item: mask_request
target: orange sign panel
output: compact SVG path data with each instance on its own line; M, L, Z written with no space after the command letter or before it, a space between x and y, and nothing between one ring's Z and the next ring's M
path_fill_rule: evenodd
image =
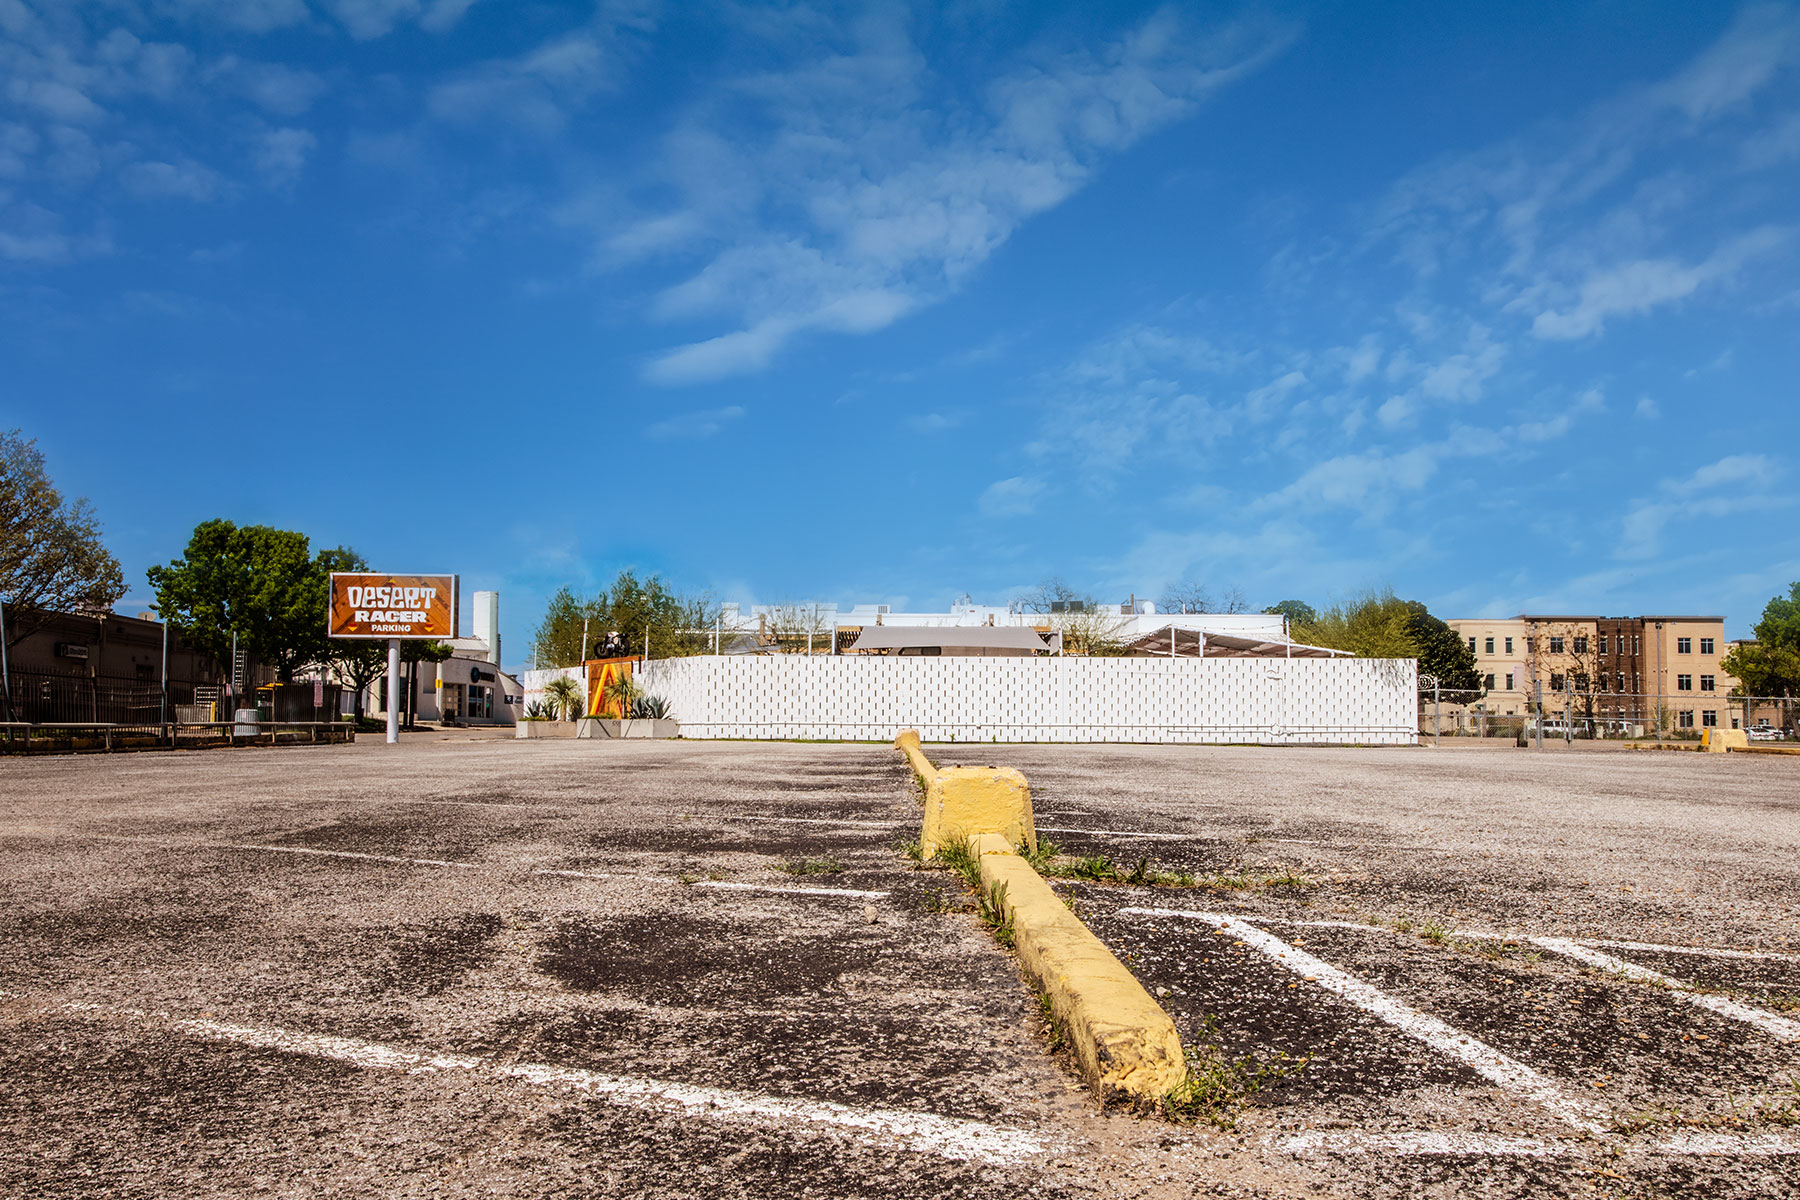
M333 573L330 579L329 636L345 638L414 638L451 639L457 636L456 604L458 580L456 575L392 575L368 573Z

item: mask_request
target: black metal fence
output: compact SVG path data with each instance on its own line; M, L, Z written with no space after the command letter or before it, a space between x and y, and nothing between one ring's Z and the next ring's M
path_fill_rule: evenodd
M0 702L0 720L37 723L60 722L151 724L174 717L173 706L193 703L193 683L170 683L166 715L161 684L154 680L12 671L10 675L9 703Z

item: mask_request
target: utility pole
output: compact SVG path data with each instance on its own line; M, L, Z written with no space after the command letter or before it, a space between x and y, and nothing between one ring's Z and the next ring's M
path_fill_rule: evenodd
M164 619L162 623L161 694L159 724L166 725L168 720L169 694L168 673L169 627L168 621Z
M0 598L0 688L5 692L6 718L9 722L14 719L13 701L10 688L10 677L5 626L5 602ZM9 741L12 733L9 729L8 737Z

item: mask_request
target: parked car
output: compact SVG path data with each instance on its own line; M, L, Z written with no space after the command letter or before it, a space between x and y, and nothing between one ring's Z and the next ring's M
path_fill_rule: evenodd
M1754 741L1777 741L1785 739L1784 732L1765 723L1759 723L1748 728L1746 732L1749 740Z

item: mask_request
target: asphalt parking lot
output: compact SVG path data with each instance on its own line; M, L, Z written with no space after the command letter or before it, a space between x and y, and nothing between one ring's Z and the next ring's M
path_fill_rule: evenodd
M1127 747L929 747L938 762L1018 766L1032 779L1040 829L1072 855L1145 856L1215 887L1059 883L1088 922L1165 1002L1186 1038L1227 1064L1282 1063L1227 1131L1096 1110L1050 1041L1010 958L956 902L949 876L915 870L892 843L916 835L917 793L899 756L881 746L450 740L421 736L402 743L0 762L0 1110L7 1130L0 1193L24 1195L1064 1195L1797 1194L1800 946L1800 761L1729 756Z

